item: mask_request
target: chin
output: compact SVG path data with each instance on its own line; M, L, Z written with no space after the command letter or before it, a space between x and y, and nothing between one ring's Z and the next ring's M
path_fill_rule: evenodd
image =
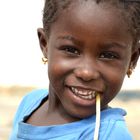
M91 116L96 114L95 110L94 112L89 111L91 112L84 111L80 112L79 110L79 112L77 111L75 112L68 112L69 115L76 120L80 120ZM93 111L93 110L92 109L92 111Z

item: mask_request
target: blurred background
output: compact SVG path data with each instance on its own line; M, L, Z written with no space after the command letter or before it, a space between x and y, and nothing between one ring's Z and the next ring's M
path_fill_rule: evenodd
M0 19L1 17L0 24L0 140L7 140L11 131L12 123L14 115L19 104L23 96L29 92L35 89L44 88L48 88L47 68L47 64L45 67L41 61L42 55L39 46L36 29L39 27L42 27L42 12L44 0L38 0L34 1L34 0L5 0L0 2ZM126 118L127 124L129 129L132 133L134 140L140 140L140 136L139 132L140 128L140 110L139 106L140 100L140 62L139 60L138 65L130 79L126 78L120 94L112 101L110 105L114 107L121 107L127 110L128 114Z

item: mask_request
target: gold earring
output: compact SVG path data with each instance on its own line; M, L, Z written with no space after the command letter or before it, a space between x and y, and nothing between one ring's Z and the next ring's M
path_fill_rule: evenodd
M45 65L48 61L48 58L44 57L43 56L42 61Z
M130 79L131 74L132 76L133 69L131 68L129 68L127 72L128 79L129 77Z

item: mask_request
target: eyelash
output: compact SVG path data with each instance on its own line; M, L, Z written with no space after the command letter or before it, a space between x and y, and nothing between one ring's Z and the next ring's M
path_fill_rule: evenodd
M71 55L80 55L80 51L74 47L72 46L63 46L62 50L63 50L67 53Z
M106 51L102 53L101 53L99 57L99 58L108 60L119 59L119 55L115 52L110 51ZM64 53L70 54L68 55L72 55L79 56L80 55L80 51L76 48L74 46L70 46L69 45L65 46L62 46L62 50L66 52Z
M106 52L101 53L100 58L102 59L106 59L110 60L115 59L119 59L119 55L117 53L108 51Z

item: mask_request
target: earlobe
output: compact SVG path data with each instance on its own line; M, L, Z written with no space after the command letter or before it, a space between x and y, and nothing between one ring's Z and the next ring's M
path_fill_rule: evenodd
M47 38L45 32L43 28L38 28L37 30L39 42L41 50L45 58L46 57L47 59L47 49L48 51L47 46Z
M134 67L132 65L131 67L131 63L127 71L127 73L128 78L130 78L131 74L132 75Z

